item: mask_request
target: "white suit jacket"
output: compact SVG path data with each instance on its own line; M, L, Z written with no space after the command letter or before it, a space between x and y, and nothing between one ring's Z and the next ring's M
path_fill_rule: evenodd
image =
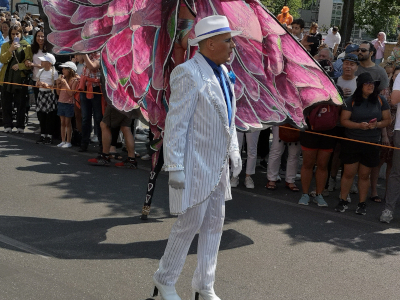
M236 100L233 86L228 76L226 67L222 66L223 70L232 92L232 113L231 124L229 125L226 102L220 85L211 67L198 51L193 58L175 68L171 74L170 81L171 93L169 103L169 109L166 119L163 144L164 150L164 171L170 171L185 170L185 189L179 190L169 187L170 214L182 214L189 208L200 204L207 199L217 186L221 179L226 183L225 200L231 199L231 191L227 161L230 152L239 150L235 126Z

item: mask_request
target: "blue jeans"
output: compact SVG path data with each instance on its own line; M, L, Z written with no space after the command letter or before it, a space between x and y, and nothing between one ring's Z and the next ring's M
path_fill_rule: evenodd
M102 144L102 138L101 134L100 123L102 119L102 115L101 96L100 94L94 94L94 97L91 99L87 99L86 93L80 93L81 108L82 118L82 134L81 147L87 147L89 144L92 127L92 113L93 111L94 126L97 130L97 134L100 145ZM94 88L93 91L96 92L101 91L97 88Z

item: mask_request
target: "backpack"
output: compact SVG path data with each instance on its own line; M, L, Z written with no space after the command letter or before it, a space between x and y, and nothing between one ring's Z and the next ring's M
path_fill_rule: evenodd
M309 117L309 121L311 128L311 130L316 131L324 131L333 129L337 124L341 107L333 105L325 104L320 104L313 108L310 113Z
M279 127L279 139L285 142L290 143L299 141L300 137L300 131L291 129L286 129L287 127L291 128L295 128L289 124L284 124L280 126Z

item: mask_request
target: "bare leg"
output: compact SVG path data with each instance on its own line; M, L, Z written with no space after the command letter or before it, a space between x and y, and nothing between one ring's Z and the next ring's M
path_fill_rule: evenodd
M121 126L121 130L124 136L125 140L126 147L128 152L128 157L135 158L135 145L134 140L130 127L122 126Z
M323 190L324 190L326 181L328 176L328 172L327 168L331 154L331 152L320 150L318 150L317 159L317 168L315 176L316 180L316 194L322 194Z
M62 142L65 142L66 136L66 117L64 116L60 116L61 126L61 138Z
M67 143L71 143L72 131L72 129L71 118L65 117L65 123L66 135L66 139Z
M371 168L365 166L361 164L359 164L358 173L358 180L359 198L359 202L365 202L367 197L368 192L370 183L370 180Z
M303 150L303 162L301 170L301 178L302 188L303 194L308 194L310 185L312 180L313 172L314 164L315 166L318 150Z
M354 177L358 170L359 165L358 161L357 163L349 164L345 164L344 167L344 171L341 180L341 185L340 198L343 199L347 199L347 195L349 194L351 187L353 183Z
M103 122L100 122L100 125L102 133L102 141L103 153L105 154L109 154L112 136L110 128Z

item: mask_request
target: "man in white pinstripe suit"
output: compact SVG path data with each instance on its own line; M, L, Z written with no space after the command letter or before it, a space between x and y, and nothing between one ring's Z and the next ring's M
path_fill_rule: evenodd
M172 228L166 249L153 279L155 286L153 297L160 293L164 300L181 300L175 289L175 284L181 272L190 246L195 235L199 230L199 238L197 254L198 262L192 281L193 293L192 299L219 300L213 289L218 252L225 214L225 200L231 199L228 159L231 159L234 177L240 173L242 165L238 147L235 125L236 102L233 86L228 76L226 67L222 65L230 60L231 53L235 47L232 37L241 33L230 29L226 16L210 16L199 21L195 28L196 38L189 41L190 46L199 44L200 51L190 60L176 67L172 72L170 82L171 92L164 136L164 170L169 171L169 186L170 212L179 216Z

